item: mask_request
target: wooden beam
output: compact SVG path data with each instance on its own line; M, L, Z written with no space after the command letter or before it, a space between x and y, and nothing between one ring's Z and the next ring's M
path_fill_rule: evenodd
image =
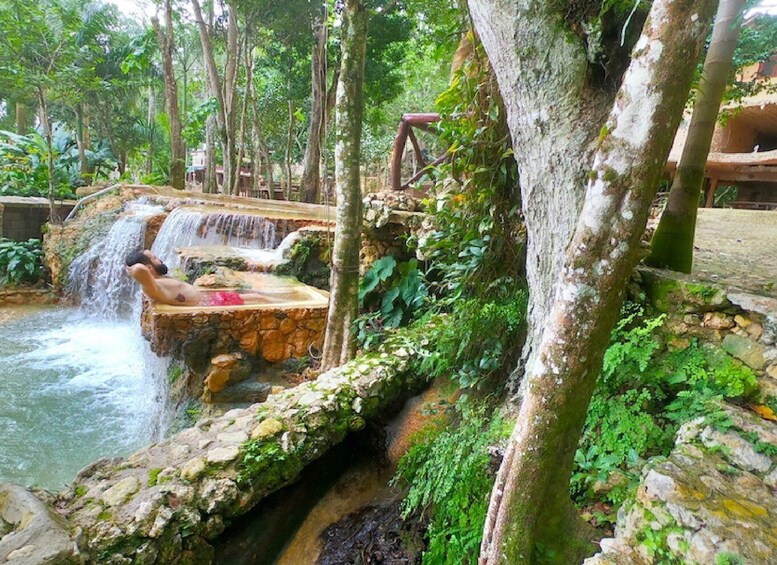
M706 197L704 207L707 208L712 208L714 205L714 201L715 193L717 189L718 185L718 179L714 177L709 179L709 183L706 189Z

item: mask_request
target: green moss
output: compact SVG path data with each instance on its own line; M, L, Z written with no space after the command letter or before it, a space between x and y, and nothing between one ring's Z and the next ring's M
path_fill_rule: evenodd
M112 518L112 514L108 510L104 510L98 514L96 519L99 521L106 521L111 519Z
M618 173L614 169L610 167L606 167L602 176L603 180L608 183L613 183L617 181L619 177Z
M84 485L77 485L74 490L74 494L76 498L79 498L83 496L88 492L88 488Z
M161 468L153 468L149 470L149 477L147 483L148 486L155 486L158 482L158 477L159 473L164 469Z
M167 376L168 378L168 383L171 385L175 383L183 374L183 369L180 365L176 363L172 363L169 368Z
M611 130L606 124L601 127L597 141L599 143L601 143L607 136L610 132Z

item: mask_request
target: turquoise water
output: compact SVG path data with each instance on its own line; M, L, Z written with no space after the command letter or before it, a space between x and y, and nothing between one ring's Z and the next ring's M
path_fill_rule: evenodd
M159 372L164 370L162 362L153 355L140 335L138 322L129 320L101 321L90 318L71 308L55 307L37 311L0 323L0 481L57 490L71 481L80 469L98 458L128 454L158 437L163 403Z

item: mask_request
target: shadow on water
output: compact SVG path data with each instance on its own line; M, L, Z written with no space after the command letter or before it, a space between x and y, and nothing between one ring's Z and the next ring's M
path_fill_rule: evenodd
M223 565L270 565L276 563L295 563L301 565L315 562L318 533L331 523L351 511L354 502L350 492L342 493L341 504L335 503L336 508L324 513L320 517L323 523L311 525L309 517L322 500L338 489L338 482L347 477L349 470L368 468L370 473L377 476L383 474L378 470L381 466L361 445L360 437L350 437L307 468L297 482L265 498L254 510L231 525L229 529L216 540L214 562ZM298 543L305 547L293 548L288 545ZM380 486L385 485L385 478L381 477ZM300 530L312 530L299 536ZM304 561L300 561L299 553L305 555Z

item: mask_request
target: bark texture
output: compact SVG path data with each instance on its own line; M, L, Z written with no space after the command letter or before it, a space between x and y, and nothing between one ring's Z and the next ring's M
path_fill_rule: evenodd
M320 173L321 151L325 128L325 119L327 99L327 71L326 67L327 51L327 12L324 8L313 23L313 33L315 41L312 52L312 62L311 66L312 80L310 121L308 135L303 164L302 188L302 198L304 202L315 203L318 199L320 184Z
M743 17L745 0L722 0L719 6L709 48L706 57L686 141L670 191L667 205L651 242L652 250L646 261L650 265L688 273L692 271L693 246L697 213L702 186L704 182L706 163L721 102L726 88Z
M569 499L568 486L576 447L609 336L618 315L626 280L639 258L641 238L652 199L689 90L691 74L714 9L714 0L656 0L633 53L633 58L599 138L582 209L563 263L551 310L532 364L527 371L527 384L514 430L492 493L481 550L481 563L579 563L581 557L595 549L593 545L575 537L581 523Z
M191 0L193 11L198 28L202 47L206 76L210 91L216 97L217 103L216 122L222 149L223 181L224 192L229 193L232 189L236 174L234 128L234 121L235 72L234 68L237 63L232 60L237 58L237 22L234 7L230 4L230 15L228 21L228 37L227 62L225 68L225 78L223 87L216 63L210 31L203 17L201 7L198 0Z
M583 43L570 32L561 12L556 4L539 0L470 0L469 4L473 22L494 68L504 101L519 173L522 206L527 228L527 246L526 273L530 290L529 311L529 331L523 356L524 362L514 373L510 385L515 391L525 364L530 366L551 306L554 286L583 201L585 182L599 129L613 100L615 91L596 87L588 81L589 65Z
M331 290L322 362L323 370L341 365L352 358L355 350L350 330L358 309L359 255L362 217L362 201L360 187L360 152L364 98L363 90L368 14L363 0L345 0L343 38L340 80L338 84L336 108L335 187L337 197L336 214L336 229L332 255Z
M53 149L53 136L49 114L47 93L43 87L39 85L38 89L39 115L45 138L47 150L48 194L49 204L49 221L53 224L60 224L60 219L56 212L55 202L56 190L56 184Z
M165 0L165 27L163 31L156 18L152 18L152 23L154 27L162 54L164 85L168 119L170 126L171 159L170 168L170 185L182 191L185 187L185 167L186 159L183 141L181 136L182 128L179 110L177 84L173 64L174 38L172 15L172 0Z

